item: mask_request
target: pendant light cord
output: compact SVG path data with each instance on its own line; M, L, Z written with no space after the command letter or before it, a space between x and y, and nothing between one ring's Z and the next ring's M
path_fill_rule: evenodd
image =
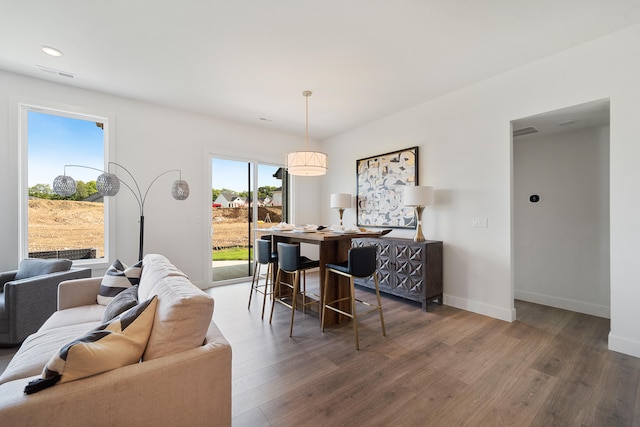
M307 153L309 151L308 146L308 133L309 123L308 116L309 118L308 109L308 100L312 93L311 91L305 91L304 90L303 95L305 98L306 107L305 110L305 120L306 124L305 141L306 149Z

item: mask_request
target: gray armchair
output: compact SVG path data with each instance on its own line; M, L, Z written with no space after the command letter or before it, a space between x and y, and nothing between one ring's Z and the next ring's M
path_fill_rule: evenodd
M24 259L17 270L0 273L0 335L0 346L13 346L19 344L29 335L36 331L57 308L57 289L60 282L71 279L86 278L91 277L91 269L71 268L72 261L66 260Z

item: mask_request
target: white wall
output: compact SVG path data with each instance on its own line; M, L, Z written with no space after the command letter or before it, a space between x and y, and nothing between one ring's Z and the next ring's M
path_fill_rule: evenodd
M513 199L514 282L515 298L603 317L610 318L609 216L609 126L550 135L538 134L515 139L513 150L514 178ZM540 195L538 203L529 202L531 194Z
M330 158L330 171L327 177L295 182L295 222L335 223L335 212L329 209L329 192L355 192L355 159L416 145L420 146L420 183L435 186L437 206L427 209L424 217L426 238L444 240L444 279L445 303L505 320L515 319L512 256L511 140L509 123L515 119L603 98L611 99L610 179L611 325L609 348L640 357L640 309L640 275L637 265L637 243L640 239L640 198L638 194L640 146L640 58L637 54L640 26L634 26L374 122L325 141L323 148ZM298 149L301 138L97 93L0 72L0 192L3 196L0 223L0 268L7 269L17 266L17 125L14 121L15 98L23 96L113 112L116 117L117 160L140 172L140 181L148 182L159 169L182 168L188 172L184 177L190 182L193 196L175 209L167 209L168 196L152 193L147 209L146 252L164 253L197 282L202 283L207 222L205 204L207 197L204 156L209 152L243 157L248 153L258 159L279 163L287 151ZM117 254L125 261L135 260L137 251L137 223L133 201L121 197L118 202ZM472 228L472 217L488 217L488 228ZM345 223L354 222L354 209L345 211ZM392 233L410 236L410 231Z
M155 176L168 169L183 169L183 178L190 184L191 194L187 201L177 202L171 198L169 188L174 178L160 179L151 189L145 207L145 253L160 253L165 255L197 284L207 286L210 281L205 275L207 256L210 263L210 239L208 230L210 225L210 178L206 174L209 153L277 164L284 161L285 153L301 147L303 137L175 110L128 99L56 84L0 71L0 194L4 195L0 216L0 270L16 269L18 262L18 102L26 100L107 112L115 115L115 123L111 125L116 141L116 161L126 166L135 176L141 187L146 188ZM137 261L138 241L138 208L131 194L124 192L115 197L117 203L116 256L128 264ZM312 180L302 184L294 183L294 199L305 202L296 207L296 215L310 222L319 220L316 197L319 180ZM99 275L106 266L94 270L94 275ZM203 250L209 245L209 254Z
M637 243L640 239L640 198L638 194L640 146L638 139L640 132L640 57L635 53L640 39L640 26L635 26L495 77L358 128L323 142L332 164L324 186L324 194L335 192L355 192L355 159L416 145L420 147L420 183L435 186L437 205L427 210L425 216L426 238L444 240L444 303L505 320L515 319L512 257L511 120L603 98L611 99L610 180L611 316L610 349L640 357L640 311L637 307L640 296L640 274L637 268ZM488 217L488 228L472 228L472 217ZM323 221L328 222L335 214L323 202ZM345 215L352 222L355 213L349 209Z

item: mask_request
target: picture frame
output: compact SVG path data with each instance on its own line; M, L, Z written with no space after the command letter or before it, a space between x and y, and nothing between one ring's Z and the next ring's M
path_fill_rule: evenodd
M416 223L414 209L403 205L403 188L408 185L418 185L418 147L417 146L356 160L357 187L356 208L357 226L365 227L415 228Z

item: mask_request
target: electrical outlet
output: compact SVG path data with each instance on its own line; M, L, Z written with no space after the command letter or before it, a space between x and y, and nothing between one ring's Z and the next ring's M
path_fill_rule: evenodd
M478 228L487 228L488 226L488 218L486 217L474 217L472 223L473 227Z

